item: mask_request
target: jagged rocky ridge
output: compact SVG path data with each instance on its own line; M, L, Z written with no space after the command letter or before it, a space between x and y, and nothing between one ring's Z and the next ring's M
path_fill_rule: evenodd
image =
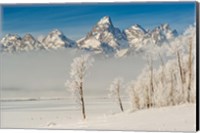
M120 51L127 51L127 49L139 49L145 45L152 44L162 45L162 44L171 40L178 36L177 30L172 30L168 24L164 24L159 26L155 28L151 31L150 30L146 30L141 26L137 24L130 27L121 31L120 29L114 26L109 16L104 16L106 17L101 18L88 34L84 37L78 40L79 41L74 41L68 38L60 31L56 29L51 32L45 37L41 40L35 39L31 34L27 34L23 37L16 35L8 34L0 40L0 50L4 52L19 52L37 50L47 50L51 49L70 48L77 48L95 52L96 53L116 53Z

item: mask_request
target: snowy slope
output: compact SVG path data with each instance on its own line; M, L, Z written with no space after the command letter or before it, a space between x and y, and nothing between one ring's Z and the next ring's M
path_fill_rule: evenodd
M163 24L157 27L151 32L151 36L154 43L157 44L169 41L173 39L178 36L178 34L176 30L172 30L169 25L170 24Z
M70 129L88 129L111 130L123 130L156 131L195 131L195 122L196 118L195 113L195 104L187 104L176 106L157 108L142 110L136 112L132 112L127 109L124 113L120 113L119 109L111 102L103 100L100 101L94 98L95 99L89 99L86 106L87 118L84 122L82 119L80 110L70 103L68 99L64 100L55 100L33 101L23 101L3 102L2 107L2 117L1 122L2 128L31 128ZM94 105L93 101L98 101ZM11 107L15 107L11 111Z
M136 25L131 26L130 28L126 29L123 31L126 36L127 39L129 43L130 47L134 47L139 48L145 46L149 44L153 44L162 45L162 44L171 40L178 36L178 34L176 30L172 30L168 24L163 24L153 29L152 31L146 30L142 27L141 26L136 24Z
M43 42L45 48L48 49L55 49L69 47L75 47L76 45L76 43L70 39L65 36L62 32L57 29L54 30L47 35L42 41L42 44Z
M28 51L29 50L37 49L35 50L44 49L44 46L30 34L26 34L22 39L24 45L29 47L30 48L26 50Z
M88 120L88 123L85 124L87 128L92 129L119 130L129 130L150 131L195 131L195 105L190 104L188 105L181 105L173 107L168 107L158 108L143 110L135 112L128 112L116 114L110 116L95 120Z
M36 39L30 34L26 34L23 38L17 35L8 34L0 40L0 43L2 51L7 52L19 52L36 50L53 49L63 48L70 47L76 47L76 43L70 39L69 39L60 31L56 29L51 32L45 37L40 41L39 41Z
M0 44L2 48L2 51L8 52L12 52L29 51L39 49L43 49L43 47L41 43L35 39L32 35L28 34L26 34L22 39L21 37L17 35L8 34L0 40Z
M114 27L113 23L112 22L110 17L108 16L104 16L106 17L101 18L97 23L87 35L87 36L79 40L78 41L79 46L82 48L86 48L90 47L92 49L110 50L111 51L118 49L119 49L122 47L126 47L123 45L127 45L124 43L120 43L120 41L124 41L125 39L124 35L123 34L118 28ZM107 47L106 49L104 48Z
M123 31L126 36L127 39L131 47L137 47L137 45L141 45L141 43L143 43L145 39L149 37L149 35L145 29L144 29L139 25L134 25L130 27L131 28L126 29Z

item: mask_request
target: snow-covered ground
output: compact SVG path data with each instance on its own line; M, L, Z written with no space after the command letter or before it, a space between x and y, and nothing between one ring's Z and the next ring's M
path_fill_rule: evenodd
M81 114L80 109L76 108L74 104L69 104L71 103L69 99L61 100L54 100L32 101L8 101L2 103L2 108L1 117L2 115L1 124L2 128L35 128L72 129L88 129L111 130L127 130L166 131L195 131L195 104L187 104L176 106L169 107L155 108L131 112L127 102L125 102L126 111L123 113L121 113L117 105L114 104L107 99L92 99L88 98L86 104L87 119L85 121L81 120Z
M185 104L177 106L157 108L146 110L142 110L135 112L131 112L128 97L128 93L126 89L122 90L122 104L123 102L125 112L121 114L119 106L115 104L112 100L108 98L108 88L113 79L119 76L123 77L126 83L133 80L140 74L146 63L146 62L141 55L130 56L125 58L115 59L117 58L106 58L102 56L96 56L94 64L89 71L84 86L85 90L84 90L86 106L86 111L87 119L82 121L81 111L73 100L69 91L67 91L64 85L66 80L69 79L70 65L74 57L78 57L78 54L74 54L77 50L61 50L49 52L35 52L16 54L15 55L7 54L1 55L1 82L0 86L1 92L1 128L35 128L80 129L122 130L133 130L180 131L195 131L195 104Z

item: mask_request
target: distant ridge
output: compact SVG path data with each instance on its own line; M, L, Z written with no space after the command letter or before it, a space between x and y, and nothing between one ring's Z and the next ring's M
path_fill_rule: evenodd
M26 52L34 50L49 50L53 49L54 50L62 48L75 48L82 49L95 52L96 53L106 53L104 54L116 53L122 50L125 51L130 48L133 49L137 49L142 47L148 44L154 44L161 45L165 42L167 42L173 39L179 35L176 30L170 28L170 24L163 24L157 27L150 31L145 29L141 26L139 24L135 24L128 28L121 31L119 28L115 27L110 17L109 16L105 16L100 19L87 35L77 41L70 39L61 32L60 30L56 29L51 32L46 36L42 39L40 41L32 36L31 34L26 34L23 38L15 34L8 34L3 37L0 41L0 52L7 52L11 53L18 52Z

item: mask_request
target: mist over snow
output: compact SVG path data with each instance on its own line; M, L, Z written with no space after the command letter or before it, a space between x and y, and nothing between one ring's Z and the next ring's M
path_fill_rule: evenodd
M62 49L46 51L32 51L21 53L1 53L1 89L3 94L1 98L8 98L33 97L37 98L42 97L65 97L69 95L65 88L64 84L67 79L69 79L70 65L73 59L79 56L88 52L77 49L65 48L67 49ZM85 89L87 95L92 96L96 96L92 94L96 94L105 96L106 90L111 82L114 78L120 76L124 78L125 82L136 79L142 71L143 68L147 65L147 61L146 57L151 54L155 57L154 62L154 67L156 68L160 65L160 61L157 53L159 52L163 57L165 61L175 58L172 53L169 55L170 51L169 46L170 42L166 43L161 46L148 45L144 45L140 50L144 52L132 51L130 50L126 51L126 56L122 56L121 58L116 57L107 57L103 54L96 54L92 53L95 61L94 65L90 69L86 78ZM173 43L178 43L182 40L188 36L194 35L195 31L194 26L190 26L185 32L184 34L171 41ZM187 48L187 42L182 46Z
M195 131L195 120L196 114L195 110L196 100L196 95L195 81L196 71L195 64L196 60L195 41L196 37L195 30L195 26L190 26L185 33L165 42L161 45L147 42L143 45L140 45L136 48L123 49L118 51L119 56L72 48L61 49L10 53L4 52L0 53L1 59L0 63L1 91L1 111L2 116L1 121L2 127L7 128L42 128L65 129L91 129L114 130L142 130L165 131ZM85 103L87 119L82 120L80 110L76 105L69 90L65 86L65 82L70 79L70 72L72 69L74 60L89 52L94 60L93 65L87 70L87 74L83 81ZM120 85L120 96L123 106L122 113L120 113L120 109L116 102L107 97L109 93L108 87L115 95ZM116 77L123 77L123 86L121 81L116 79ZM85 37L84 43L88 41ZM60 46L64 44L59 41ZM128 33L132 32L131 28ZM127 120L127 124L123 123ZM68 38L62 37L66 40Z
M2 79L2 83L1 88L3 91L2 97L8 98L19 97L17 98L24 97L66 97L68 94L66 90L64 85L65 81L69 78L70 65L74 57L80 56L81 52L77 53L77 50L65 49L64 50L52 51L49 52L45 51L34 52L15 54L2 54L1 75ZM109 85L113 78L117 76L123 76L126 81L133 79L139 74L141 70L143 65L145 64L145 60L140 56L132 56L124 58L107 58L102 55L94 55L95 62L93 66L89 71L88 75L86 78L85 88L86 94L90 95L90 93L103 94L106 89Z

